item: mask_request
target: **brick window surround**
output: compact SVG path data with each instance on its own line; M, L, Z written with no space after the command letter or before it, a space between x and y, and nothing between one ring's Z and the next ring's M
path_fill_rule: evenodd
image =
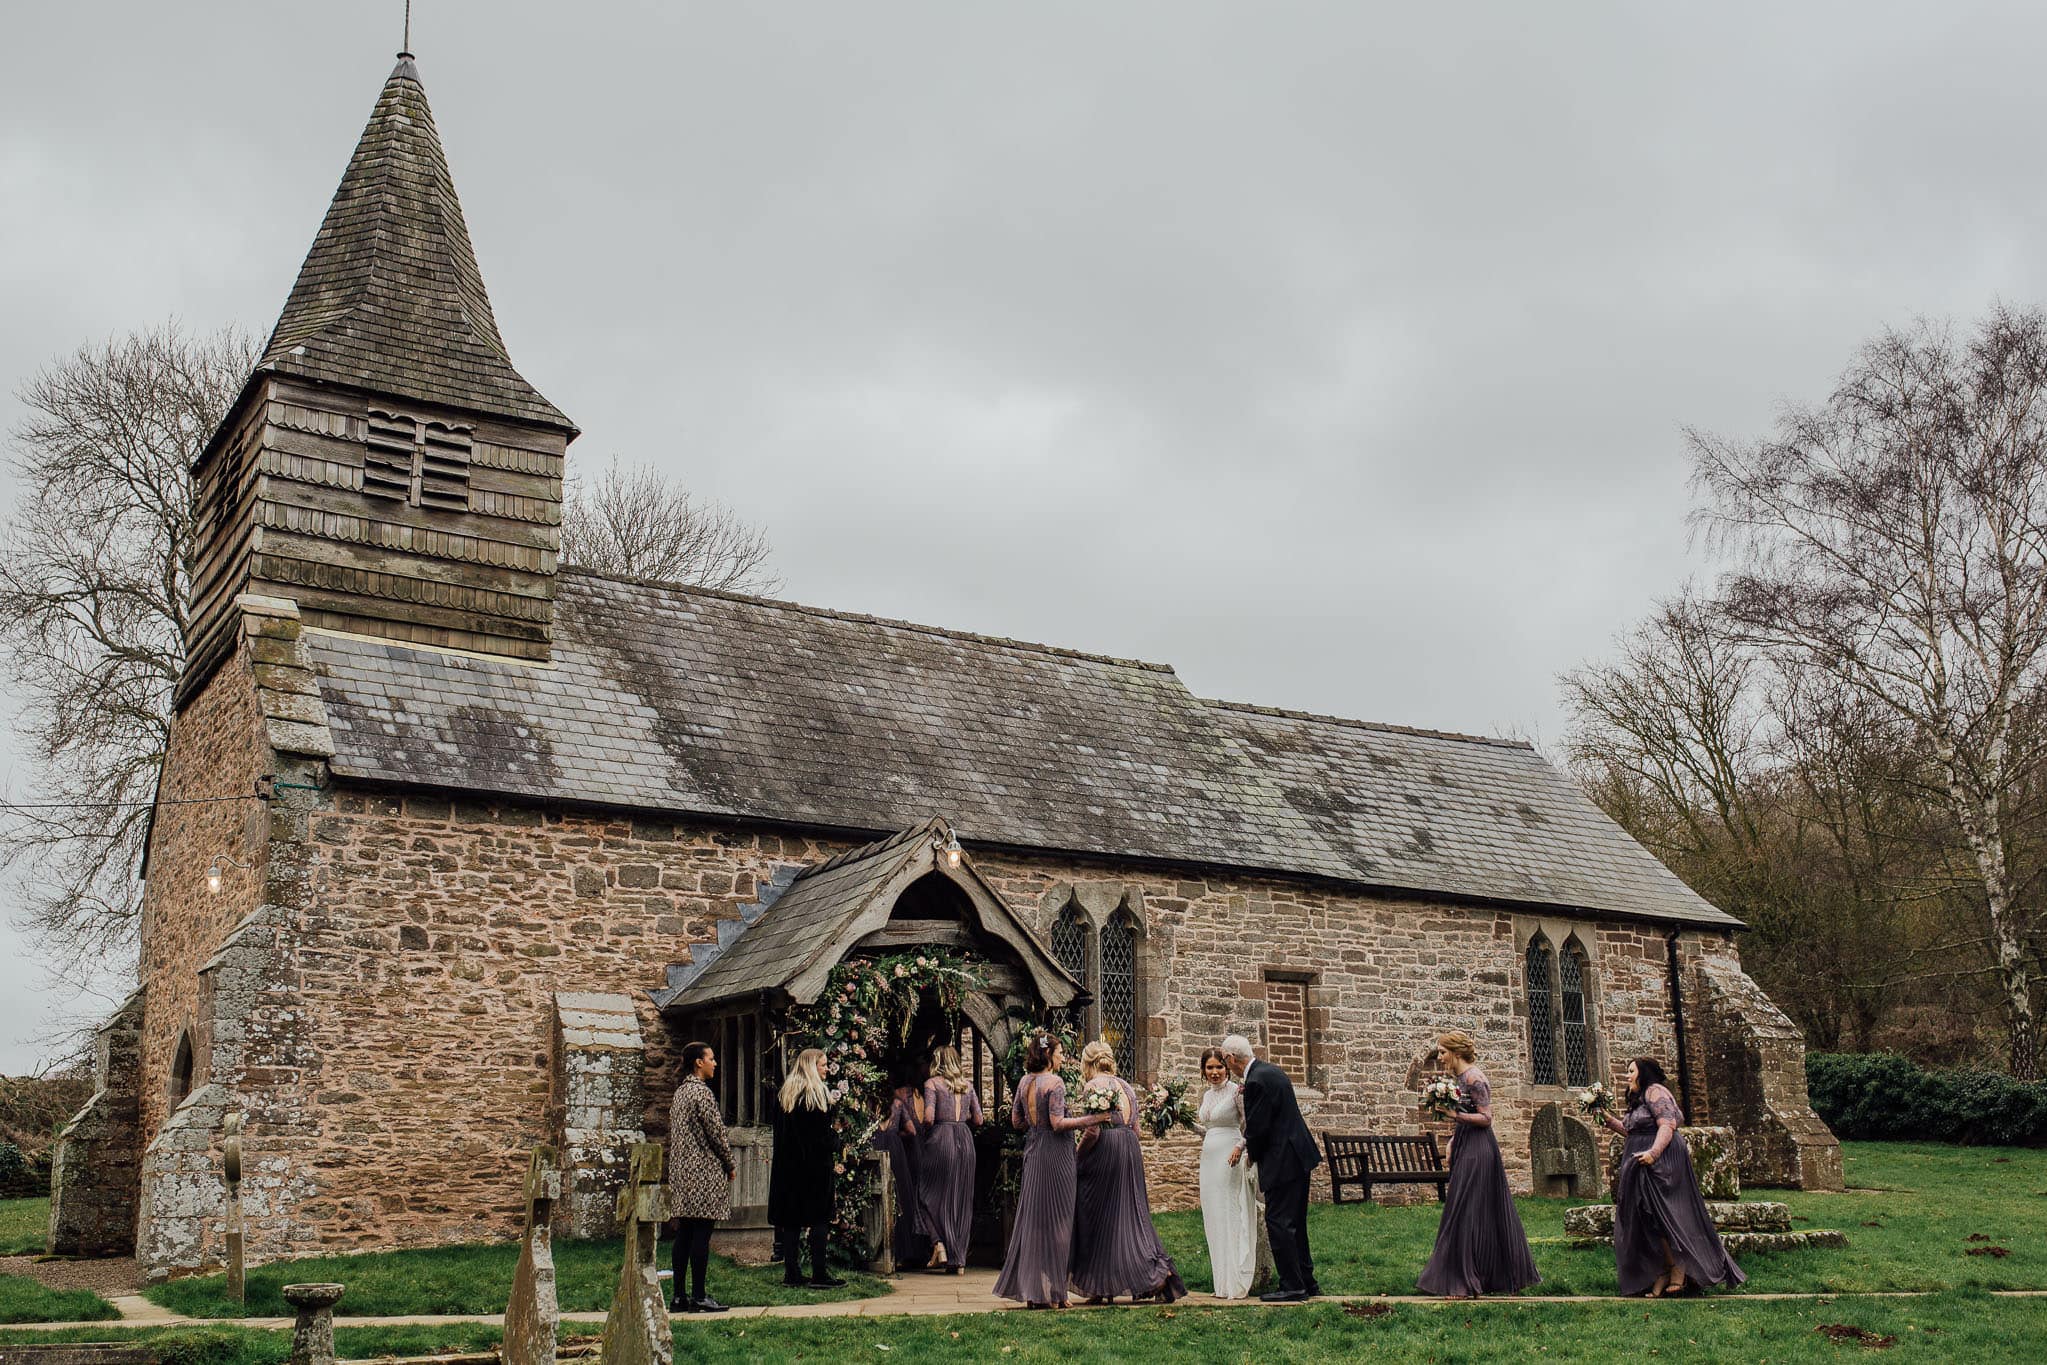
M1264 980L1266 1007L1266 1042L1267 1059L1283 1070L1296 1085L1311 1085L1310 1068L1312 1057L1308 1025L1308 1005L1309 979L1301 975L1267 972Z

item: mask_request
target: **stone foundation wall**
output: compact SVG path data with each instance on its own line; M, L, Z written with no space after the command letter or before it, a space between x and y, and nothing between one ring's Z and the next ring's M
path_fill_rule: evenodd
M128 997L96 1035L95 1093L59 1134L52 1164L48 1250L51 1254L75 1256L126 1255L134 1250L140 1171L140 1050L145 998L140 989Z

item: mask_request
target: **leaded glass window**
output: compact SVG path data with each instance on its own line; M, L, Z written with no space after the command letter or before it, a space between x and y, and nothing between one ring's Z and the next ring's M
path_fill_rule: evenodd
M1106 925L1101 936L1100 1004L1103 1038L1115 1053L1119 1074L1134 1081L1136 1069L1137 1020L1136 925L1127 911L1118 909Z
M1083 988L1092 991L1092 975L1089 969L1089 928L1077 905L1070 903L1061 910L1052 927L1051 946L1055 957L1064 968L1082 984ZM1071 1023L1084 1034L1088 1030L1087 1011L1079 1006L1069 1011Z
M1525 961L1533 1081L1539 1085L1559 1085L1557 1057L1557 1028L1552 989L1552 951L1546 939L1538 933L1529 943Z
M1574 1086L1584 1086L1590 1083L1590 1043L1588 1027L1588 1009L1584 989L1585 965L1581 946L1574 939L1567 942L1558 961L1562 1008L1565 1071L1567 1084Z

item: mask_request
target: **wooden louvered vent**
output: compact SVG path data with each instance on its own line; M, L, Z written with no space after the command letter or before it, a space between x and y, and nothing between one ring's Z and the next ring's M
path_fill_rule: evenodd
M369 415L363 478L364 494L426 508L455 511L468 511L472 437L470 427L425 421L373 409Z

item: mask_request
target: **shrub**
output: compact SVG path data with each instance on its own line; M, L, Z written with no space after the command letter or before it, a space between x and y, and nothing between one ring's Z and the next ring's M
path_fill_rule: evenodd
M2047 1145L2047 1084L2018 1082L2001 1073L1968 1069L1927 1069L1898 1054L1808 1054L1805 1062L1812 1106L1840 1139L1902 1139L1984 1145Z
M0 1141L0 1188L29 1179L30 1171L28 1163L20 1149L11 1142Z

